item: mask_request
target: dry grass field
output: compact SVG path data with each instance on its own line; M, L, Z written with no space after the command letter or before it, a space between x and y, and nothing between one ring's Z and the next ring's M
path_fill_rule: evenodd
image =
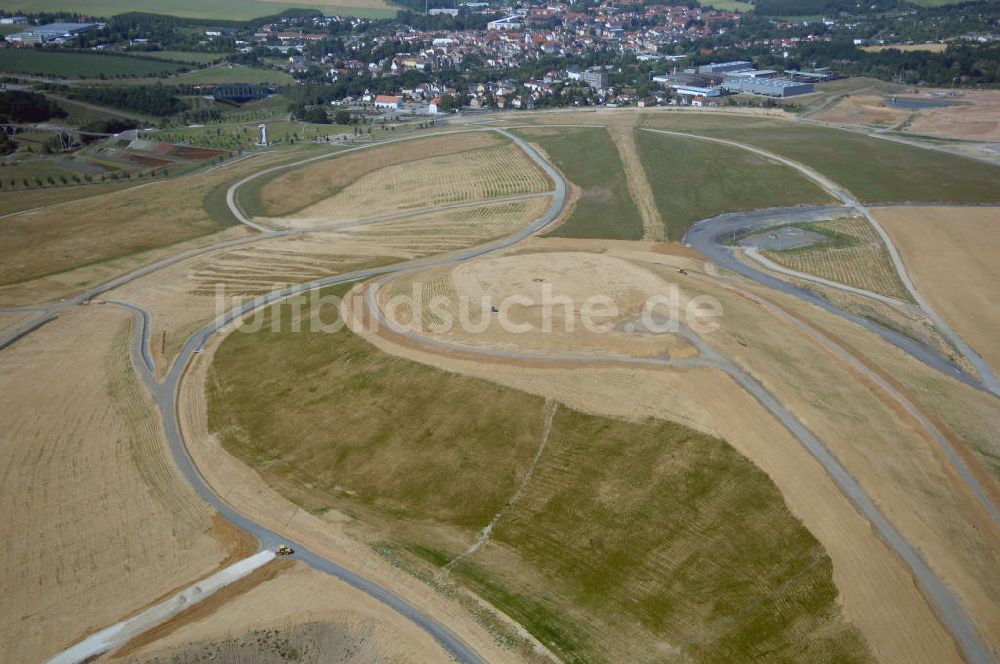
M828 221L804 224L803 228L823 234L827 238L814 245L782 251L764 251L764 255L775 262L793 270L906 301L911 299L891 262L888 252L881 240L869 223L863 217L849 217Z
M1000 249L1000 208L966 208L930 207L926 208L910 208L876 209L872 212L885 227L900 252L907 269L919 292L950 325L989 362L995 371L1000 371L1000 344L997 340L997 331L1000 327L1000 299L997 294L1000 272L996 258Z
M520 484L543 436L549 443L520 502L509 509L493 534L495 541L452 569L452 575L513 617L553 651L569 660L615 661L649 658L651 642L659 655L682 652L693 661L717 661L729 653L780 652L784 659L808 661L867 661L868 653L857 633L841 619L829 561L816 541L789 515L779 494L762 473L720 440L666 421L613 421L560 406L546 435L545 399L386 355L346 330L334 336L272 333L267 325L256 335L229 335L215 357L208 419L226 448L253 466L268 483L314 514L338 513L388 555L427 573L459 554ZM269 416L255 404L267 394Z
M224 297L224 307L236 306L233 298L247 298L261 295L283 287L370 267L452 251L507 235L537 219L548 206L550 198L543 196L519 201L426 214L339 231L319 232L297 236L269 239L216 251L183 261L144 277L111 292L105 297L128 301L144 307L152 313L151 352L159 370L165 370L188 336L217 315L217 296Z
M549 367L543 362L528 365L467 359L457 353L431 354L389 338L365 333L383 351L540 395L550 396L583 411L638 421L666 416L701 431L724 438L766 472L780 488L790 508L820 540L833 559L835 581L849 619L860 628L882 662L935 662L956 660L958 656L945 633L911 581L910 576L812 458L761 406L727 378L711 369L649 371L580 365L569 368ZM638 245L606 247L589 246L600 243L545 239L530 242L532 249L545 252L554 242L565 252L574 244L587 251L607 251L645 263L662 265L669 274L681 266L692 269L690 259L673 256L668 248L637 250ZM728 310L730 292L714 288L710 293L720 298ZM747 342L737 334L737 346Z
M284 172L270 179L265 177L241 195L247 210L255 216L272 217L287 216L333 195L363 176L386 167L433 157L498 146L503 142L497 134L490 132L464 132L453 135L410 140L364 150L311 164ZM293 197L288 192L296 192Z
M923 51L936 53L945 51L948 45L943 43L914 43L912 44L899 44L879 45L865 46L860 49L867 52L879 52L887 50L897 50L905 52Z
M542 171L512 142L500 146L429 158L383 168L356 179L336 194L301 210L293 216L271 221L286 227L299 228L385 215L412 210L515 195L548 191L552 185Z
M4 423L0 453L0 475L4 489L0 498L6 523L0 582L6 608L0 614L0 638L8 661L38 661L209 573L232 558L248 555L256 546L212 513L177 475L165 447L158 418L130 364L128 338L130 315L116 308L92 306L65 315L0 353L0 418Z
M207 199L220 185L269 163L286 159L290 156L285 150L233 164L206 174L196 174L89 197L68 204L26 212L0 220L0 284L22 282L84 266L98 264L218 232L226 226L206 209Z

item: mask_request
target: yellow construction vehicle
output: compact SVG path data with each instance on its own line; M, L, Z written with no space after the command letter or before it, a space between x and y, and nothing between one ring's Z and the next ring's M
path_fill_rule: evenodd
M282 544L277 547L276 551L276 555L281 556L285 556L292 555L295 551L287 545Z

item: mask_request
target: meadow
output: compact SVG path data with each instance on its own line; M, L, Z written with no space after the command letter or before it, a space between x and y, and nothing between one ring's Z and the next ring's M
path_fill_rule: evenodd
M217 62L225 58L226 54L219 53L188 51L128 51L129 57L145 58L149 58L201 65Z
M292 309L283 307L281 331L271 331L267 313L258 333L230 335L218 350L209 380L209 424L226 449L251 466L272 486L311 513L340 512L373 537L372 545L432 575L464 550L522 482L547 427L547 446L519 502L507 510L493 531L493 542L451 568L451 575L515 619L565 661L636 661L653 641L684 652L690 662L716 662L740 653L792 661L865 661L866 649L858 634L840 619L829 560L817 542L790 513L768 477L724 442L667 421L628 422L587 415L536 396L387 355L346 329L331 334L291 332ZM330 321L336 312L327 304L322 320ZM347 285L325 293L345 295ZM301 317L314 314L307 304Z
M643 237L643 224L626 182L623 164L615 145L606 129L574 128L570 129L530 129L517 132L527 140L540 146L545 153L568 180L579 188L579 196L569 217L549 235L562 237L637 240Z
M229 83L266 84L284 85L294 83L294 79L286 72L272 69L254 68L236 65L218 65L176 74L161 82L165 84L188 85ZM136 83L151 83L155 81L141 81L137 80Z
M799 205L833 203L832 198L813 183L791 169L738 149L697 140L659 134L639 129L636 139L642 163L667 230L668 239L679 241L690 225L699 220L727 212Z
M191 66L181 62L171 62L117 55L82 52L70 52L35 49L0 49L0 71L19 74L92 79L103 77L146 77L177 72Z
M676 113L647 115L644 121L646 126L729 139L765 149L800 162L827 176L867 203L937 202L954 203L1000 203L1000 167L949 154L866 136L855 132L754 117L719 114Z

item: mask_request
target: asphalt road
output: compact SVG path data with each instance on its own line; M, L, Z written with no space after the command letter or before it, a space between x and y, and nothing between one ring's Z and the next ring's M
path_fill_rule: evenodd
M697 222L685 234L683 242L695 248L713 263L750 279L770 289L792 295L864 327L932 368L974 387L981 388L979 381L950 360L915 340L860 316L841 309L813 291L773 276L743 262L736 257L732 247L727 244L731 238L753 233L790 221L813 219L819 213L844 210L840 206L827 208L790 208L738 213L729 213Z
M229 521L258 537L265 548L286 542L296 550L296 557L314 568L332 575L388 605L428 632L457 660L467 663L485 662L479 654L444 625L427 615L399 596L358 574L261 525L239 512L219 497L204 479L190 457L181 433L177 409L177 396L180 382L194 354L200 351L211 336L231 322L259 308L301 292L369 278L378 275L464 261L512 246L549 225L560 213L565 203L566 184L560 173L553 168L533 149L522 140L503 130L489 130L504 134L516 142L551 178L556 185L549 208L539 220L511 235L483 246L463 251L447 256L358 271L288 288L257 299L234 309L193 335L185 344L162 383L156 380L149 368L145 346L148 342L148 315L137 307L129 306L135 313L140 331L133 345L134 363L160 411L171 452L184 477L201 497Z

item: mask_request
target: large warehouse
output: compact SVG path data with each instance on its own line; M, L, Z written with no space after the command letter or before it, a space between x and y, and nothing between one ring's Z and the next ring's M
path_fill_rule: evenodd
M740 92L758 95L776 97L788 97L812 93L814 89L814 84L810 82L799 82L784 78L762 78L742 76L726 76L723 82L723 88L731 92Z

